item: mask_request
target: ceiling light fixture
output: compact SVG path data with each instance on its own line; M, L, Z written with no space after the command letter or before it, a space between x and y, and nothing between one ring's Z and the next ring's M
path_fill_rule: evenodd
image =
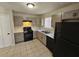
M35 4L31 3L27 3L27 7L30 8L34 8Z

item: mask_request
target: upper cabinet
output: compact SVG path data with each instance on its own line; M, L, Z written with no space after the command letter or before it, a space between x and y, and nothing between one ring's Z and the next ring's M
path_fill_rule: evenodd
M41 19L38 17L36 17L30 18L26 16L26 19L24 19L24 16L14 16L14 26L17 27L22 27L23 26L22 21L25 20L31 20L32 22L32 26L40 26L41 24Z
M62 19L68 19L79 18L79 9L75 10L72 10L67 12L63 12L62 17Z
M41 26L41 20L38 16L37 18L33 18L31 19L32 21L32 26L39 27Z
M52 15L51 26L55 28L55 23L57 22L61 22L61 13L57 13L59 14Z
M63 11L59 13L52 15L52 24L51 22L53 28L54 27L55 29L55 23L57 22L61 22L63 20L72 19L70 20L75 19L73 20L75 21L79 21L78 20L74 20L76 19L74 18L79 18L79 9L75 10L70 10L65 12Z

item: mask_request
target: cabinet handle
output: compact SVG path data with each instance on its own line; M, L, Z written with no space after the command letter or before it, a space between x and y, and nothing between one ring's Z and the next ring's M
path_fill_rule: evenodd
M71 16L75 17L79 14L77 13L73 13L73 15Z
M7 34L10 35L10 33Z

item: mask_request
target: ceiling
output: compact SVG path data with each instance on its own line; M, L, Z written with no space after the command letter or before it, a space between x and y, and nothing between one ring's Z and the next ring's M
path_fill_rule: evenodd
M35 8L31 9L26 6L27 3L25 2L0 2L0 6L4 6L4 7L13 9L13 11L23 13L25 13L37 15L44 14L55 10L62 7L72 4L72 2L35 2L35 6L36 4Z

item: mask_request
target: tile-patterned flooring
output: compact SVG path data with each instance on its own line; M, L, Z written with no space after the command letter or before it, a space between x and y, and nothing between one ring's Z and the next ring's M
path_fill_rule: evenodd
M14 46L5 48L0 48L0 57L52 57L52 53L39 41L40 40L35 39L34 40L26 42L19 43Z

